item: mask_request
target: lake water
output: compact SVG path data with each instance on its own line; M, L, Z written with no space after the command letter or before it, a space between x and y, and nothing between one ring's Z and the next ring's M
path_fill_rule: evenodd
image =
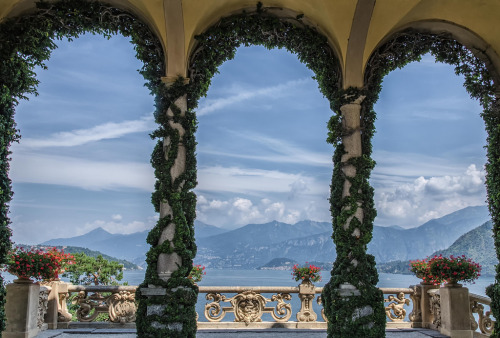
M203 280L197 285L205 286L297 286L299 283L292 279L291 271L267 270L235 270L207 269ZM379 273L379 287L408 287L412 285L418 284L421 280L412 275ZM480 277L475 284L470 284L466 285L471 293L486 296L485 292L485 288L494 282L494 277ZM125 270L122 282L126 281L131 285L140 285L144 280L145 270ZM321 287L325 285L330 279L330 275L329 271L321 271L322 281L315 283L316 286ZM15 277L7 273L1 273L6 283L11 283Z

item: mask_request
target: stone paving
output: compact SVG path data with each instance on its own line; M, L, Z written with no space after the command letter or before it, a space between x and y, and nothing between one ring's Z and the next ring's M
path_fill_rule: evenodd
M269 329L253 330L249 329L233 330L206 330L199 330L197 333L197 338L230 338L234 337L243 338L272 338L276 337L280 338L298 338L302 337L313 338L327 338L326 330L311 330L289 329ZM135 329L62 329L60 330L50 330L44 331L37 335L36 338L83 338L91 336L91 338L136 338ZM450 338L447 336L443 335L436 331L425 329L390 329L386 331L386 338L426 338L430 337L439 338ZM361 337L351 337L354 338L363 338Z

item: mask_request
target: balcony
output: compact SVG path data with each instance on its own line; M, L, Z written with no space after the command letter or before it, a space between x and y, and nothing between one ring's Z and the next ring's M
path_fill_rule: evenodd
M65 331L92 334L107 332L107 338L111 332L121 336L135 333L135 317L136 307L135 296L136 286L81 286L58 281L42 286L31 283L14 283L8 285L6 313L8 317L8 326L3 337L18 337L21 332L31 332L26 337L53 337L52 332L62 338ZM237 332L254 333L264 337L264 333L270 332L274 336L304 333L311 337L326 337L327 322L322 308L321 297L322 288L306 283L293 287L267 287L207 286L199 287L199 295L197 308L199 337L218 337ZM454 336L458 332L464 337L489 337L495 320L491 317L489 306L491 302L489 298L469 293L466 287L440 287L420 284L406 288L382 288L387 319L386 329L388 337L398 337L410 333L409 337L424 337L430 334L435 337ZM162 314L161 304L148 307L148 312ZM23 323L18 313L26 312L34 318L25 318ZM103 313L106 318L104 322L96 322ZM73 309L74 315L68 311L68 302Z

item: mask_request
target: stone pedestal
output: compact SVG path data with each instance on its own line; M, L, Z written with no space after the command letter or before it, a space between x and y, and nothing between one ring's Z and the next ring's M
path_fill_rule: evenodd
M422 284L422 283L415 286L415 289L418 290L419 300L419 304L414 304L414 309L420 309L420 317L415 313L416 317L413 321L412 327L430 328L432 321L432 315L430 312L430 297L428 293L428 290L440 288L432 284ZM414 301L418 301L415 298Z
M299 297L301 301L301 307L299 312L297 312L296 316L298 324L297 323L297 328L301 328L301 324L311 322L315 322L317 319L317 315L313 309L313 302L315 295L315 287L310 281L306 281L299 285Z
M16 282L12 284L8 284L6 288L7 292L5 310L7 321L7 325L5 330L2 334L2 338L29 338L34 337L39 333L39 329L37 325L40 285L33 283L30 280L25 282Z
M440 288L441 326L439 331L443 334L455 338L473 338L473 332L471 329L471 318L468 289L459 285L451 286L447 285Z

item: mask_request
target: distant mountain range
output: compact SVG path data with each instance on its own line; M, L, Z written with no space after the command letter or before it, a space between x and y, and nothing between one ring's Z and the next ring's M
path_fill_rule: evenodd
M302 221L292 225L276 221L264 224L249 224L237 229L229 231L197 221L195 221L195 234L198 250L195 262L213 268L239 268L250 269L263 266L274 258L282 257L302 263L306 261L331 262L335 259L336 255L332 239L332 225L328 222ZM432 220L416 228L404 229L397 226L387 227L374 226L373 239L368 246L368 251L374 254L378 263L400 260L405 260L425 257L438 250L446 249L462 235L484 223L490 219L486 205L466 208L440 218ZM84 235L70 238L62 238L45 241L43 245L65 245L78 246L100 251L112 256L128 260L144 266L145 254L150 246L146 243L147 231L127 235L113 234L99 228Z
M496 255L492 229L492 222L488 221L482 225L460 236L448 249L436 251L428 256L432 257L436 255L451 256L451 255L458 256L464 255L469 258L478 263L482 266L482 275L495 276L495 266L499 263ZM380 272L409 274L409 260L397 261L380 264L377 266Z

